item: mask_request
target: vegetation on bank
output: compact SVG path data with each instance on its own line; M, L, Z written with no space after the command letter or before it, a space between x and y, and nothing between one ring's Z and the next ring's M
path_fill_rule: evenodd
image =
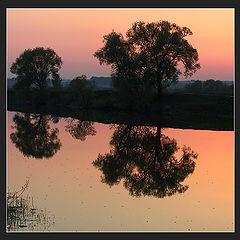
M58 90L50 89L44 103L40 104L33 101L34 97L34 92L26 97L26 95L19 95L15 90L8 90L8 110L11 111L49 114L60 117L69 117L105 123L113 123L122 124L131 123L139 125L153 125L160 122L166 127L202 129L225 130L233 130L233 96L227 95L185 94L163 94L161 100L152 102L149 108L140 108L136 109L136 105L131 105L131 101L129 101L129 108L123 107L118 98L117 92L108 90L102 91L95 91L92 100L92 105L85 106L76 101L72 91L68 90Z
M32 231L38 228L38 229L47 230L50 226L54 224L55 218L54 214L49 214L49 211L37 208L33 201L33 197L27 196L22 195L29 186L29 177L26 182L19 191L8 191L7 194L7 231L11 232L22 231Z
M192 122L208 121L212 119L225 123L231 128L233 124L233 96L221 94L223 90L230 91L218 81L210 80L203 84L199 81L187 85L182 93L167 93L167 87L176 82L182 73L185 77L190 76L200 68L197 50L185 38L193 34L189 28L181 27L166 21L160 21L153 23L135 22L127 32L125 39L121 33L112 32L104 36L103 41L104 46L98 50L94 54L101 64L111 65L114 90L97 91L96 86L83 75L75 77L68 86L63 88L59 71L63 63L61 58L51 49L38 48L25 50L12 65L10 69L16 76L17 83L13 89L8 89L8 109L25 109L26 106L37 109L41 107L48 109L54 109L62 114L63 109L67 108L80 110L109 111L131 113L135 113L159 120L159 116L169 122L186 122L188 118ZM52 87L47 83L52 82Z
M94 56L99 60L100 64L106 64L111 66L112 70L112 74L113 84L118 94L118 98L123 108L129 109L149 108L149 105L156 96L159 100L162 94L162 90L178 80L179 76L183 73L185 77L190 76L200 68L198 53L196 49L185 38L192 35L191 29L185 27L181 27L173 23L166 21L162 21L147 23L141 21L133 23L131 28L127 31L125 40L121 33L117 33L113 31L109 34L103 37L104 46L95 52ZM54 89L59 91L62 87L59 72L63 62L54 50L49 48L37 47L37 48L25 50L16 60L11 66L10 71L17 76L16 81L15 89L24 94L34 97L32 100L40 104L48 101L50 91L48 83L51 81ZM70 84L68 93L72 93L79 105L90 107L94 105L94 99L92 86L87 83L85 74L73 79ZM65 99L61 99L61 103L66 102L71 104L72 98L64 94ZM178 67L181 62L182 68ZM33 90L36 93L32 96ZM56 97L55 101L59 100Z
M125 39L123 34L114 32L114 31L103 37L104 46L95 52L94 56L99 60L100 64L110 65L112 69L112 74L113 84L123 97L130 97L134 96L137 101L148 98L152 91L156 91L157 98L161 98L162 90L178 80L179 77L182 73L185 77L190 76L200 68L198 53L196 49L185 39L193 34L189 28L185 27L181 27L173 23L166 21L162 21L147 23L141 21L133 23L131 28L126 33ZM179 64L182 64L181 69Z
M17 91L13 89L8 89L8 104L18 105L22 105L26 104L30 105L55 106L64 106L88 110L91 109L107 110L126 111L130 111L134 110L138 112L145 112L154 111L158 112L167 110L176 111L181 110L195 112L199 111L199 113L206 111L206 109L211 110L210 115L213 111L220 113L233 113L233 95L215 94L203 94L181 93L164 93L161 99L159 99L152 97L149 102L145 101L145 105L141 103L136 104L127 99L125 101L121 101L118 92L110 90L95 91L88 89L84 94L78 95L76 93L73 89L68 88L64 89L48 89L43 96L39 96L38 92L32 91L26 93ZM80 102L78 97L83 98Z
M233 90L234 92L233 85L228 85L219 80L210 79L208 80L203 82L198 80L192 83L190 83L186 84L182 90L182 92L188 93L199 94L226 94L233 95Z

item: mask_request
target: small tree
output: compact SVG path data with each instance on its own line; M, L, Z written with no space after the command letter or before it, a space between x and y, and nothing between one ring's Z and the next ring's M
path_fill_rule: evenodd
M192 83L190 83L185 85L184 90L191 93L201 93L202 91L202 82L199 80L196 81Z
M76 119L68 119L67 121L68 123L65 128L67 132L69 132L71 136L75 139L77 139L81 141L85 141L87 136L89 135L93 136L96 135L96 131L94 127L94 122L78 120Z
M88 107L93 104L93 100L94 96L93 97L94 92L93 91L94 85L92 82L88 81L85 75L82 75L75 78L71 81L69 85L69 89L74 92L74 97L77 102L77 104L83 107Z
M25 88L29 89L31 85L32 86L37 89L42 90L47 87L47 80L50 75L52 79L53 86L60 86L60 78L58 72L62 65L62 61L60 57L55 53L55 51L49 48L45 49L42 47L37 47L37 48L25 50L16 60L11 66L10 71L17 75L17 79L16 88Z
M177 81L179 76L182 72L178 66L179 62L183 64L184 72L183 72L186 77L191 75L201 66L198 62L198 54L196 49L191 46L185 38L193 33L191 31L188 27L180 27L167 21L161 21L154 23L135 22L127 32L125 41L122 34L118 34L114 32L104 36L104 47L95 52L94 56L99 59L100 64L106 64L111 65L115 78L115 83L117 80L130 82L134 81L136 86L140 82L143 87L147 82L150 83L153 88L157 89L158 96L161 96L162 89L170 86L173 82Z

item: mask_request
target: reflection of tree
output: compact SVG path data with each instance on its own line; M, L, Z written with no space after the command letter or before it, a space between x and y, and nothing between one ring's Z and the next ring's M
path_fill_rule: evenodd
M70 133L73 138L81 140L81 141L85 141L86 140L86 136L90 135L94 136L96 134L96 130L94 129L93 122L88 121L84 121L73 119L69 119L71 120L67 120L68 124L66 127L66 131Z
M139 197L143 195L158 197L162 198L166 196L170 196L176 193L184 193L188 188L188 186L182 184L185 178L194 171L195 163L193 160L197 158L197 154L195 153L189 148L185 146L182 149L182 154L179 160L177 159L175 155L179 148L175 139L171 139L161 133L161 127L153 127L131 126L119 125L114 132L110 143L112 147L109 153L103 155L99 154L98 158L92 164L102 171L102 182L106 183L110 186L117 184L123 179L125 188L127 188L132 196Z
M58 138L58 134L59 130L57 128L51 129L49 122L51 119L54 123L58 122L58 118L53 118L53 119L49 116L37 114L31 114L25 113L27 114L16 114L13 119L15 125L11 128L17 130L13 133L11 133L10 137L12 141L16 146L25 156L29 157L31 156L35 158L50 158L60 149L61 145L60 141Z

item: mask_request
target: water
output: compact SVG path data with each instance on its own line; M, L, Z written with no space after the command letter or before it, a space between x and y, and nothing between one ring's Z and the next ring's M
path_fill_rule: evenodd
M115 231L158 231L162 232L187 231L234 231L234 131L219 131L161 128L103 124L95 122L80 121L69 118L54 118L50 116L29 115L15 112L8 112L7 179L7 187L9 192L15 192L22 188L29 176L29 185L21 197L32 198L38 210L46 211L49 216L54 216L54 221L44 225L37 224L33 227L13 228L9 231ZM181 149L186 146L184 155ZM179 161L183 155L184 161Z

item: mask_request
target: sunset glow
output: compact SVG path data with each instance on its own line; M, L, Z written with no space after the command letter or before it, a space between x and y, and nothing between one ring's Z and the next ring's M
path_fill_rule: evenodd
M63 60L63 65L60 73L62 78L71 79L79 75L85 74L87 77L96 76L110 76L111 70L109 66L101 66L96 58L93 57L94 52L103 46L102 40L104 35L108 34L113 30L124 35L131 26L133 22L138 21L152 22L153 21L166 20L181 26L189 27L194 35L188 38L189 42L198 50L200 60L201 68L198 72L188 79L195 79L206 80L212 78L218 80L234 80L234 9L7 9L7 51L8 77L13 77L9 69L14 60L26 49L40 46L53 48ZM181 76L179 80L185 80Z

